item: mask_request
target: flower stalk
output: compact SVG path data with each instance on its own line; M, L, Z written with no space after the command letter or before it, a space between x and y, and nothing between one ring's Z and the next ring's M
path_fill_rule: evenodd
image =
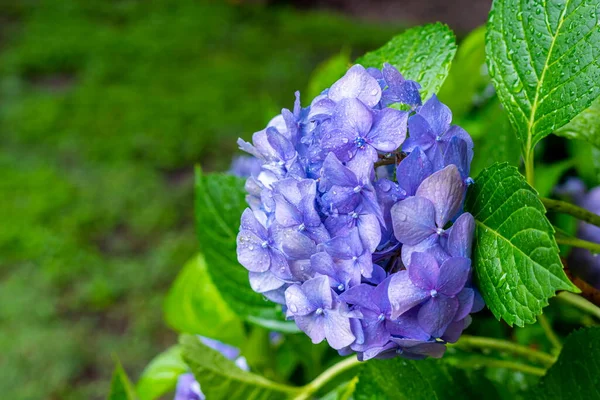
M549 210L565 214L569 214L578 219L599 227L600 227L600 215L594 213L586 209L564 201L546 198L541 197L541 200L547 210Z
M452 347L464 349L466 350L475 348L500 351L522 356L532 361L543 365L549 368L556 361L556 357L541 351L536 350L526 346L521 345L508 341L499 339L484 337L465 335L463 335L457 343L451 345Z

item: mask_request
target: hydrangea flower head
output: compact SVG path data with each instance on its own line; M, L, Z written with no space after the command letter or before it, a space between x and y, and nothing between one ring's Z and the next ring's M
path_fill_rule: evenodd
M262 130L254 134L252 144L239 139L240 148L256 158L255 164L237 162L233 172L246 171L249 208L244 211L237 240L238 261L248 270L251 287L269 299L282 305L287 318L291 319L316 343L325 340L341 354L356 353L361 360L399 356L415 359L442 356L447 342L455 342L470 322L469 314L482 309L483 303L471 280L471 245L475 223L472 216L462 211L473 153L473 142L465 130L451 124L452 114L434 95L423 104L418 83L404 78L392 65L384 64L381 70L354 65L344 76L314 99L308 107L302 109L298 92L293 111L285 109Z

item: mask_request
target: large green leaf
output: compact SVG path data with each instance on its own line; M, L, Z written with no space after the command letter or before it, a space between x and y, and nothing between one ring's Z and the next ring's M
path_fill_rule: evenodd
M244 341L244 331L242 322L226 303L215 286L210 276L203 256L199 255L191 259L184 267L177 277L166 298L164 308L164 313L167 324L177 331L184 333L198 334L219 340L239 347Z
M181 356L181 346L173 346L168 349L154 358L145 368L136 386L137 392L141 400L153 400L172 390L176 387L177 381L179 376L187 371L187 366Z
M481 26L473 31L459 43L458 50L452 64L448 75L438 94L439 99L451 109L453 114L454 119L464 116L479 101L486 87L490 84L490 80L485 63L485 27Z
M600 100L595 100L591 106L582 112L566 125L556 131L555 133L568 138L584 140L596 147L600 149Z
M356 63L361 64L365 67L371 67L382 68L383 63L389 63L398 69L403 74L405 78L417 81L422 86L421 95L424 101L439 90L448 73L457 48L454 34L445 24L435 23L410 29L395 37L379 49L368 53L356 60Z
M411 400L436 400L455 399L453 400L480 398L494 399L499 397L492 384L480 376L476 381L471 379L462 371L446 365L440 360L422 360L416 361L394 358L395 359L380 360L374 359L369 361L362 367L354 395L355 400L383 400L388 399Z
M525 152L530 152L538 141L564 125L589 106L600 94L600 87L597 83L600 78L600 31L598 27L598 2L586 0L495 0L489 18L486 45L488 68L500 99L505 107L521 141Z
M258 375L242 370L234 363L218 352L201 343L196 336L184 335L181 339L183 358L191 369L202 388L203 393L211 400L241 400L252 399L259 400L284 399L291 398L300 393L299 389L270 381Z
M135 392L131 383L128 377L121 364L118 361L113 374L113 376L111 381L110 392L106 400L136 400L137 398Z
M297 328L293 322L285 322L280 306L264 299L263 296L253 291L249 285L248 272L237 262L236 245L236 237L239 229L241 214L247 206L245 200L244 180L235 176L224 174L203 174L201 169L197 166L196 171L195 189L196 193L195 208L198 235L209 273L214 283L229 306L241 317L253 323L258 324L273 330L290 331L296 332Z
M538 386L529 393L528 399L545 400L584 400L600 398L600 328L594 327L577 331L569 336L556 363L548 371L546 376L542 378Z
M465 205L465 209L474 215L476 222L476 228L473 252L473 262L480 289L487 305L498 319L502 318L510 325L516 324L521 327L526 323L533 323L544 307L557 290L578 290L568 279L563 270L554 236L554 229L545 216L545 209L535 192L526 182L516 168L505 163L494 165L484 170L469 189Z

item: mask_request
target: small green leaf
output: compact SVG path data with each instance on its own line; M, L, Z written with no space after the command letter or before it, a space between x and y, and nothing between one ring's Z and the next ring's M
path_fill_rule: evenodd
M573 139L579 139L584 140L596 147L600 149L600 100L595 100L589 108L586 109L578 115L566 125L554 132L558 135Z
M249 284L247 271L237 262L236 241L242 212L247 206L245 200L244 179L225 174L203 174L201 169L197 166L196 171L195 189L196 193L195 206L196 220L199 240L212 281L219 290L223 298L235 313L249 322L263 326L269 329L290 332L299 331L294 323L285 321L280 306L263 298L263 296L253 291Z
M166 298L164 306L164 313L167 324L178 332L203 335L239 347L244 341L244 331L242 322L226 303L212 281L203 256L199 255L192 258L184 267L177 277Z
M600 85L595 84L600 78L600 31L597 24L600 10L596 1L578 0L552 1L542 0L495 0L490 13L486 38L486 51L489 72L501 102L507 110L526 154L530 153L538 141L564 125L589 106L600 94Z
M457 48L454 34L445 24L435 23L412 28L395 37L379 49L368 53L356 60L356 63L361 64L365 67L381 68L385 62L389 63L398 69L406 79L415 80L421 85L421 95L424 101L439 90L448 73Z
M181 356L181 346L173 346L168 349L154 358L145 368L136 386L138 394L141 400L153 400L172 390L176 387L177 381L179 376L187 371L187 366Z
M238 400L254 399L258 400L285 399L290 398L299 393L299 389L289 386L276 383L255 374L242 370L220 353L202 344L197 337L189 335L183 335L180 340L183 350L183 358L191 369L201 386L206 398L213 400Z
M492 399L499 398L493 386L481 376L475 381L470 380L467 374L460 370L446 365L440 360L433 359L413 361L400 358L381 360L376 359L370 360L362 367L354 395L355 400L380 400L388 399L411 400L434 400L455 399L453 400L480 398Z
M537 387L532 389L526 398L540 400L560 400L564 399L577 400L600 399L600 328L593 327L579 330L573 333L568 337L557 361L542 379Z
M309 82L307 93L307 98L312 99L319 95L323 90L330 87L333 83L344 75L350 64L350 53L346 48L339 53L335 54L318 65L311 75Z
M505 164L495 164L479 174L474 184L470 186L464 208L473 215L476 221L476 228L473 251L473 263L481 292L487 305L498 319L502 318L510 325L516 324L521 327L526 323L533 323L557 290L579 291L568 279L563 270L552 226L545 216L545 209L535 192L526 182L516 168Z
M453 114L453 118L457 119L463 116L471 110L476 102L480 101L481 96L486 87L490 84L490 80L485 63L485 26L481 26L473 31L459 43L457 52L452 64L448 75L438 94L439 99L451 109Z
M107 400L136 400L137 398L135 392L131 383L128 377L121 364L118 361L113 374L111 382L110 392Z

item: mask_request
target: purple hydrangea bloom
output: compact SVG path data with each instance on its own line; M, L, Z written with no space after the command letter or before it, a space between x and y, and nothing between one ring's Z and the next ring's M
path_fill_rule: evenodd
M385 64L382 70L354 65L344 76L311 102L309 107L301 108L297 92L293 112L285 109L262 130L254 134L252 144L239 140L240 148L255 157L261 170L252 170L246 184L248 208L242 215L238 242L238 260L248 270L251 287L269 299L282 305L288 319L292 319L316 343L325 340L342 355L356 353L361 360L399 356L415 359L442 356L447 342L455 342L470 322L470 314L483 308L482 298L472 284L470 256L475 225L472 215L462 212L473 152L473 142L465 131L451 124L451 111L434 96L422 106L418 83L407 80L391 65ZM375 173L375 165L384 164Z

